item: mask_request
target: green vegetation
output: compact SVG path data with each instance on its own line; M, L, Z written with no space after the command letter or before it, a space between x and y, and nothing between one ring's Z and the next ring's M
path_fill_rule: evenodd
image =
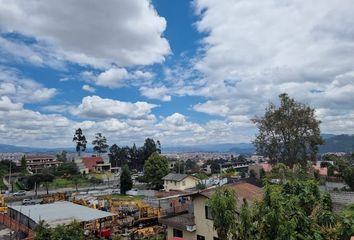
M264 198L250 207L245 201L239 209L235 207L235 202L230 203L233 193L226 189L220 189L214 193L208 203L212 211L214 219L214 227L218 232L220 240L229 238L242 240L251 239L277 240L286 239L330 239L335 240L348 239L354 232L354 220L352 206L339 215L332 211L332 204L329 194L321 194L315 181L310 178L302 179L298 176L293 178L285 178L283 183L275 184L266 183Z
M110 154L109 153L111 165L114 167L121 167L126 164L127 164L131 170L135 170L140 171L142 170L146 161L150 156L151 154L156 153L161 153L161 144L157 139L156 143L153 139L147 138L144 143L142 147L137 148L135 144L131 147L126 146L124 147L120 147L116 144L114 144L109 148Z
M75 142L76 146L76 150L79 156L81 155L81 152L86 150L86 146L87 142L86 137L84 136L82 131L81 128L78 128L75 132L74 136L72 141Z
M167 158L161 155L160 155L156 152L149 157L144 166L144 172L145 180L149 183L156 189L162 189L164 181L161 179L169 173L169 168Z
M122 194L126 194L127 191L133 188L133 184L130 171L128 165L124 165L122 169L122 173L120 177L120 193Z
M54 228L50 228L50 226L43 221L41 221L35 229L36 235L34 239L37 240L84 240L85 238L84 231L83 229L78 222L72 222L71 224L65 225L58 225L58 226Z
M319 122L315 117L315 111L310 107L298 102L291 98L285 93L284 93L279 96L280 102L280 106L278 107L271 103L269 107L267 108L264 116L252 120L256 125L259 131L253 143L255 144L258 154L268 157L273 162L279 162L284 163L289 166L299 164L302 166L306 166L308 161L315 161L318 150L318 146L325 143L320 134Z
M99 157L102 153L106 153L109 146L107 143L107 140L105 136L104 136L100 133L96 133L95 138L92 142L93 148L94 151L98 153Z

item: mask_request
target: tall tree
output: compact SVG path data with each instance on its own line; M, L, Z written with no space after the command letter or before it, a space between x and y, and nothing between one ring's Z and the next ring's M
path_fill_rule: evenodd
M207 204L208 209L210 209L213 220L213 226L217 232L219 240L227 240L231 237L232 233L236 226L237 221L236 206L237 208L236 198L236 194L234 190L229 188L218 188L208 201Z
M280 106L278 107L273 103L267 108L264 116L252 120L256 125L259 131L254 142L258 153L269 158L272 162L282 162L290 166L297 164L306 165L308 160L315 161L318 150L318 145L325 143L320 134L320 121L315 118L315 110L310 107L298 102L291 98L285 93L279 95L280 102Z
M132 179L131 177L131 173L129 169L128 165L124 165L122 169L122 173L120 177L120 193L122 194L126 194L127 191L131 189L132 189L133 185Z
M106 137L101 134L103 133L96 133L95 138L92 142L93 148L94 151L98 153L99 157L102 153L106 153L109 146L107 143L107 141Z
M86 146L87 142L86 137L84 136L82 131L81 128L78 128L75 132L73 139L73 143L74 141L76 145L76 150L79 156L81 155L81 152L86 150Z
M155 152L151 154L151 155L145 163L144 168L144 172L146 181L150 183L156 189L162 189L163 187L163 182L162 178L168 174L169 172L169 168L167 158L164 156L160 155L156 152Z
M21 166L21 172L23 173L27 173L27 162L25 154L24 157L23 155L20 162Z
M120 167L121 165L119 156L121 149L117 144L113 144L109 149L110 153L109 154L110 162L112 167Z
M151 154L156 153L154 152L160 153L160 148L159 150L160 144L159 140L158 142L158 146L153 139L149 138L147 138L144 143L143 150L144 160L147 160L150 156Z

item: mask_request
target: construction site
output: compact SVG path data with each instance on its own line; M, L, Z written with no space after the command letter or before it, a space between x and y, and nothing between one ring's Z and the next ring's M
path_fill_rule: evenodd
M164 239L166 232L165 227L158 223L159 218L164 217L186 211L189 205L189 200L178 195L165 197L145 197L113 195L106 195L98 196L94 194L83 194L75 193L69 196L63 193L57 193L43 197L40 203L31 205L19 205L7 204L4 196L0 195L0 223L15 232L18 237L13 239L33 239L34 235L34 229L42 219L52 227L63 224L67 224L73 221L79 222L87 235L93 235L102 237L108 239L114 236L119 236L123 239L148 239L153 236L159 235Z

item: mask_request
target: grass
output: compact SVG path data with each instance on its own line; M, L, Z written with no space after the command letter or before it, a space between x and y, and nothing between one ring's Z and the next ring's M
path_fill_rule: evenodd
M111 194L113 195L109 195L114 199L123 200L141 200L145 197L141 195L133 196L128 195L116 194Z
M73 180L65 178L56 178L53 182L49 184L49 188L60 188L71 187L75 187L75 182ZM79 178L78 181L78 186L86 186L90 184L89 180L85 178Z

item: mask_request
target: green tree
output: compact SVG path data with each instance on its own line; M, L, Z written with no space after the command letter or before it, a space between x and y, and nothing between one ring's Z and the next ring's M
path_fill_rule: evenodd
M186 165L184 161L180 160L176 160L173 170L176 173L184 174L186 171Z
M34 230L35 230L35 240L51 240L51 230L49 224L45 223L42 219L37 226L36 226Z
M217 232L219 240L227 240L231 237L232 233L236 226L237 221L236 206L237 208L236 198L236 194L234 190L229 188L218 188L208 201L207 204L208 209L210 209L213 220L213 226Z
M189 172L194 173L199 171L199 167L196 162L190 159L189 159L185 162L186 170Z
M69 176L79 174L79 171L77 166L75 162L64 162L54 169L54 175L59 176Z
M86 146L87 142L86 137L84 136L82 131L81 128L78 128L75 132L73 139L73 143L74 141L76 145L76 150L79 156L81 155L81 152L86 150Z
M67 152L66 151L62 151L61 153L56 155L57 160L61 162L67 162L68 161L67 156Z
M41 178L41 182L43 182L46 188L47 196L49 193L49 183L53 182L55 178L56 177L52 174L48 172L50 171L45 171L40 174Z
M95 138L92 142L93 148L94 151L98 153L99 157L102 153L106 153L109 146L107 143L107 141L106 137L101 134L103 133L96 133Z
M221 169L220 164L216 161L212 161L210 165L211 173L213 174L220 173Z
M124 165L122 169L122 172L120 178L120 193L122 194L126 194L127 191L131 189L132 189L133 185L132 179L131 177L131 173L129 169L128 165Z
M24 157L23 155L20 161L21 168L21 172L25 174L26 173L28 172L27 167L27 162L25 154Z
M292 167L295 164L301 164L302 166L306 166L308 160L315 161L318 150L318 145L325 143L320 134L320 121L315 118L315 110L310 107L298 102L291 98L285 93L284 94L279 95L280 103L279 107L272 103L270 105L266 110L265 115L262 117L252 119L259 131L253 143L255 144L258 154L268 157L273 162L281 162Z
M37 226L35 229L35 240L84 240L85 238L84 231L80 224L81 223L75 222L75 221L69 224L65 225L59 225L54 228L50 228L48 224L43 221L41 221Z
M146 181L150 183L156 189L162 189L163 187L163 182L162 178L168 174L169 172L169 168L167 158L164 156L160 155L156 152L155 152L151 154L151 155L145 163L144 168L144 173Z

